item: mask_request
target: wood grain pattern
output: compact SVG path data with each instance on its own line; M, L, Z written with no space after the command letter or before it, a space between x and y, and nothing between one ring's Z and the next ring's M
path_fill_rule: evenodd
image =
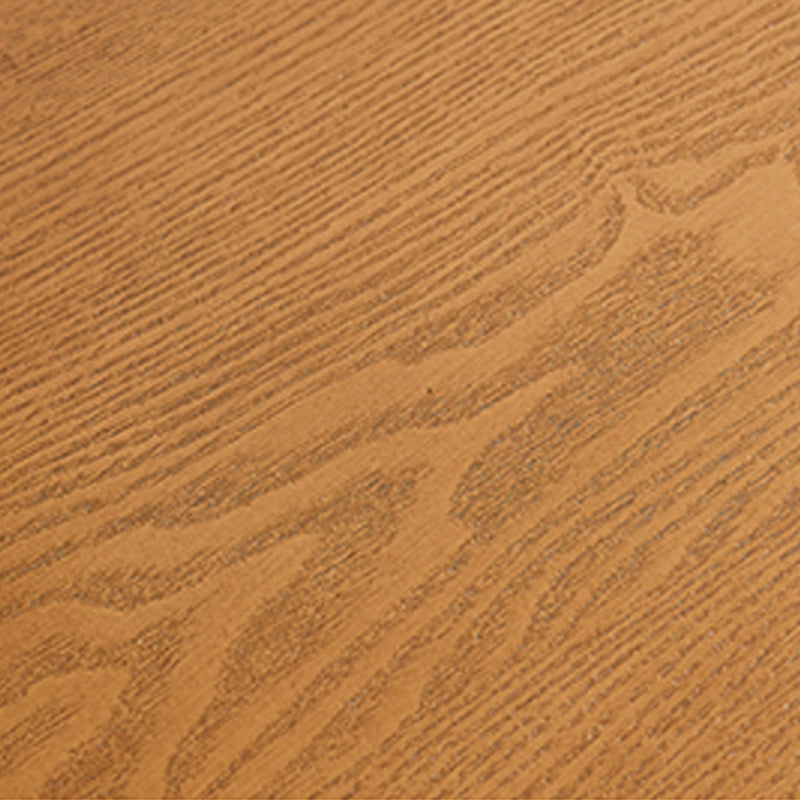
M190 4L145 0L0 0L0 794L4 797L800 797L800 4L794 0L196 0Z

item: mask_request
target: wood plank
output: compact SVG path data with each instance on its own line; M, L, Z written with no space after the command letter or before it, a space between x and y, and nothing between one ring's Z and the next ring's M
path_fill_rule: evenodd
M0 0L0 797L794 797L800 794L800 7L796 0L348 0L159 2Z

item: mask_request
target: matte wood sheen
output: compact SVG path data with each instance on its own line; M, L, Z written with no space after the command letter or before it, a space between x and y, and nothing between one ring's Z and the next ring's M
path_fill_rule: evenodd
M786 0L0 0L0 797L800 797L800 2Z

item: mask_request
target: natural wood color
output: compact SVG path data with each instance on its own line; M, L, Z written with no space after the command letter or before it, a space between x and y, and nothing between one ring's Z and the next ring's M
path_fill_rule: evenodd
M0 0L0 795L63 797L800 797L800 4L795 0L196 0L185 4L155 0Z

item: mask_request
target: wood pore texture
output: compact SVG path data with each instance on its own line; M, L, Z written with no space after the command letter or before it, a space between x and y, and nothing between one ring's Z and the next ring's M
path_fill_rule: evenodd
M800 797L800 2L774 0L0 0L0 795L59 797Z

